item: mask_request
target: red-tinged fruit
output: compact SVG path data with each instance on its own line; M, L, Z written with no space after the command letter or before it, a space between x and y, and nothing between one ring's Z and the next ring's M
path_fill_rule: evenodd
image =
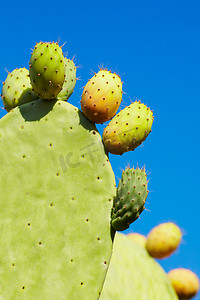
M101 70L91 78L88 82L84 88L82 96L81 104L81 108L85 116L91 121L95 123L102 123L107 121L114 117L119 107L122 100L122 83L120 77L116 74L106 70Z

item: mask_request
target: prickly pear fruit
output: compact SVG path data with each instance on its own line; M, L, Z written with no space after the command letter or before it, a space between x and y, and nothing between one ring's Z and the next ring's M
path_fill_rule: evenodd
M181 268L176 268L178 269L174 269L169 272L168 273L168 277L170 280L180 300L187 299L189 299L193 297L198 293L199 289L199 280L196 274L191 271L192 270Z
M140 101L136 101L121 111L112 119L108 125L104 130L103 135L103 140L106 147L108 151L114 154L122 154L125 152L133 150L141 144L147 137L151 130L153 119L153 114L151 110L147 106L143 104Z
M170 256L176 249L179 245L182 237L182 233L179 227L173 223L171 222L166 222L168 223L164 223L160 224L152 229L148 235L147 238L146 246L147 250L152 257L161 259Z
M65 75L64 56L63 58L62 50L57 43L45 43L39 42L41 43L37 43L32 53L29 65L29 70L31 83L33 87L34 92L42 99L47 99L49 100L54 98L58 95L62 88L64 81Z
M66 101L71 95L73 93L76 82L76 67L73 61L65 57L64 59L65 71L65 77L64 84L63 84L61 92L57 95L57 99Z
M147 187L147 182L145 170L137 168L137 169L131 168L133 169L127 168L122 174L122 178L119 182L116 195L113 205L111 216L111 221L112 227L116 230L121 231L127 229L131 223L137 219L144 209L144 205L148 194Z
M141 246L145 247L147 238L143 235L138 233L130 233L126 236L137 244Z
M82 96L81 105L82 110L86 117L93 122L98 123L102 123L107 121L113 117L116 113L120 105L122 98L122 83L120 78L118 75L106 70L101 70L91 78L84 88Z
M10 73L8 75L4 83L3 82L2 95L2 99L4 106L4 108L8 111L9 111L15 107L32 101L38 99L38 96L32 91L32 87L30 81L29 75L29 71L25 68L20 68L14 70Z

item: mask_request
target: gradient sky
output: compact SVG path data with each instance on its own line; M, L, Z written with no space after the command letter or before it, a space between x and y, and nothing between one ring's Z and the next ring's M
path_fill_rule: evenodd
M99 2L91 1L37 1L31 2L24 1L16 2L5 2L1 4L1 17L0 80L4 81L7 75L6 70L11 71L16 68L24 67L28 68L31 50L38 41L59 41L61 45L65 43L63 50L71 59L75 54L76 64L80 66L76 75L82 79L77 82L74 93L68 102L80 107L80 100L82 92L82 88L92 76L92 70L97 72L100 65L117 72L122 77L124 94L122 108L129 104L134 100L139 99L153 110L155 119L151 133L145 142L134 151L121 156L109 155L117 180L121 177L121 172L127 165L140 167L145 166L148 173L150 194L149 194L146 207L148 211L143 212L140 219L133 224L127 232L136 231L146 235L156 225L162 222L172 221L179 225L184 234L182 243L174 255L160 262L166 271L178 267L191 268L200 278L200 241L199 237L200 223L200 186L199 182L200 160L199 124L200 96L200 1L184 1L146 1L104 1ZM5 114L1 101L0 118ZM105 125L99 125L98 128L101 133ZM200 299L199 295L193 299Z

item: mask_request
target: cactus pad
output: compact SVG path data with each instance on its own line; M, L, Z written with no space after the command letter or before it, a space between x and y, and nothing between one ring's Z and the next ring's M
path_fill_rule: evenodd
M137 219L144 209L144 205L148 194L147 187L147 182L145 170L137 168L137 169L131 168L133 169L127 168L122 174L122 178L119 182L119 187L118 185L116 196L114 200L112 212L111 217L111 223L114 229L121 231L127 229L131 223Z
M2 99L4 106L4 108L8 111L9 111L15 107L32 101L38 99L38 96L32 91L32 87L30 81L29 75L29 71L25 68L19 68L21 69L16 69L9 73L4 83L3 84L2 95Z
M115 192L115 179L100 136L93 123L89 122L77 108L64 101L54 101L37 100L16 108L10 112L0 120L0 160L1 164L0 181L1 198L0 203L0 225L1 229L0 240L1 245L0 250L0 298L5 300L16 299L32 300L77 299L98 299L107 269L112 249L112 241L110 223L110 213Z
M150 257L144 247L138 245L123 234L117 232L114 243L114 248L108 272L101 295L100 300L128 300L132 299L141 300L178 300L178 299L167 277L167 275L164 271L154 259Z

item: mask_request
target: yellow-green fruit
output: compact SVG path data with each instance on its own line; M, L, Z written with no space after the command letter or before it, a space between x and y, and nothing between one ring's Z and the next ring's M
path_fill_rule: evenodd
M21 105L35 100L39 97L32 91L32 87L30 81L29 75L29 71L25 68L20 68L14 70L10 73L8 75L4 83L3 82L2 95L2 99L4 106L4 107L8 112L14 108Z
M131 104L127 107L120 111L110 122L104 130L103 135L103 139L105 146L110 153L115 154L122 154L128 151L134 150L136 148L145 140L151 131L153 120L153 114L151 110L147 106L143 104L139 101L135 101L135 102Z
M29 64L29 70L30 80L34 91L41 99L45 99L50 100L55 98L60 92L64 83L65 75L64 57L62 51L61 47L59 47L58 43L45 43L41 42L37 43L33 50Z
M183 300L184 299L189 299L193 297L198 293L199 289L199 280L196 274L191 271L192 270L181 268L171 270L168 274L168 277L170 280L179 298L179 299Z
M146 237L144 235L137 233L131 233L126 236L137 244L142 246L145 247L146 243Z
M153 228L147 237L146 248L149 253L152 257L161 259L169 256L174 252L179 245L182 237L182 233L179 227L173 223L171 222L166 222L168 223L163 223Z
M91 78L88 82L84 88L82 96L81 105L82 110L85 116L91 121L97 123L102 123L107 121L111 119L116 113L120 105L122 98L122 83L120 78L118 75L106 70L101 70Z

